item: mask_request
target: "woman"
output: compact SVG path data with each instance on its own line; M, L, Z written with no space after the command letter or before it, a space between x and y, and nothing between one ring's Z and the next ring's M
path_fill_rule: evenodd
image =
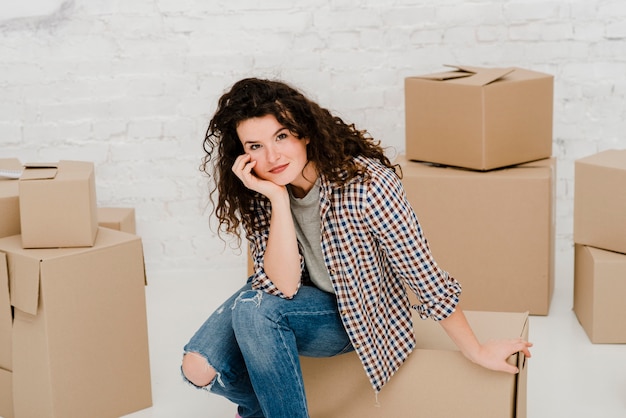
M185 346L182 369L185 379L194 385L224 396L237 404L240 417L292 418L309 417L298 356L332 356L355 349L374 390L377 394L415 347L406 288L417 294L419 316L437 320L466 357L473 362L493 370L516 373L516 367L505 362L509 356L521 350L528 357L531 344L521 339L479 343L458 306L461 285L434 261L415 214L407 200L396 167L389 161L379 143L284 83L252 78L239 81L221 98L208 128L202 169L216 182L210 196L217 197L214 210L222 230L238 237L241 226L245 230L255 268L246 285L216 310Z

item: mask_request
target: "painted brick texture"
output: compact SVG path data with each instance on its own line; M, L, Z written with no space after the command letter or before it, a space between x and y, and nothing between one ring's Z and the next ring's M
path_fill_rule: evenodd
M328 108L369 131L394 153L404 151L404 102L403 81L406 76L441 70L443 64L468 64L480 66L519 66L555 75L554 154L558 159L557 216L557 267L569 269L572 260L573 160L605 149L626 147L626 2L615 0L532 1L446 0L438 2L415 0L370 1L366 0L269 0L261 2L249 0L134 0L98 2L83 0L40 0L28 2L8 1L0 6L0 157L19 157L23 162L74 159L95 161L99 204L136 207L138 233L143 236L148 273L182 271L201 274L207 271L246 273L244 256L223 243L209 227L205 181L198 169L202 154L201 141L218 96L235 81L245 76L278 77L297 85Z

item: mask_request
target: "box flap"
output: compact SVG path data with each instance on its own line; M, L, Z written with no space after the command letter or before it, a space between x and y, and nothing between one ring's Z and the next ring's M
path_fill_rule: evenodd
M4 368L8 370L12 370L12 331L13 317L10 303L9 288L9 280L5 253L0 252L0 368Z
M36 263L24 256L14 254L9 257L8 267L10 274L10 286L11 304L21 310L32 315L36 315L38 306L39 296L40 264ZM15 279L19 276L19 280Z
M446 64L445 66L448 67L455 68L455 71L448 71L418 76L415 78L427 79L437 81L445 81L456 82L462 84L476 86L484 86L500 79L514 71L514 68L486 68L467 66L450 65Z
M470 76L463 79L462 82L464 84L478 86L485 86L500 79L514 71L514 68L485 68L469 66L461 66L445 65L451 67L456 68L460 71L465 72L470 74Z
M426 79L438 81L442 81L460 78L468 77L474 74L470 72L458 71L444 71L446 72L441 72L423 75L417 76L414 78Z
M7 261L9 280L9 291L12 305L21 310L30 314L35 315L37 312L39 296L40 263L38 258L29 256L22 247L20 234L0 239L0 251L7 254ZM19 277L19 281L15 279Z
M58 169L58 164L54 163L26 163L23 170L20 180L37 180L52 179L56 176Z

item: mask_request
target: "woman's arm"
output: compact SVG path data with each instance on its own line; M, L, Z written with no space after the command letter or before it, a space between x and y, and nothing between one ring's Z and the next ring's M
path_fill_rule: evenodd
M457 308L451 315L439 322L449 336L459 348L466 358L477 364L492 370L514 373L520 372L517 367L506 362L507 358L516 353L521 352L527 357L532 357L529 348L533 345L521 338L508 340L501 340L491 341L481 344L477 339L468 322L462 310Z
M246 187L262 194L269 199L272 207L270 221L268 239L263 261L265 273L277 289L289 298L293 297L299 288L301 276L300 257L294 223L292 218L288 191L285 186L278 185L270 181L261 179L252 173L257 161L252 161L250 155L244 154L236 159L232 169Z
M301 273L300 266L300 257L293 218L291 214L289 197L287 192L285 191L284 195L271 200L272 209L270 221L269 235L267 245L264 256L264 268L267 275L272 282L286 297L290 298L294 296L300 286Z

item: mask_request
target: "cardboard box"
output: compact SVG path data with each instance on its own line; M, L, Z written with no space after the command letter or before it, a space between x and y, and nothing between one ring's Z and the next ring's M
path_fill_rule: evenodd
M12 308L10 303L9 288L9 280L6 259L6 255L0 252L0 369L12 370L12 333L13 319Z
M14 307L13 342L13 395L15 415L19 417L56 418L119 417L152 405L145 294L145 276L141 238L137 236L100 227L94 247L47 249L22 249L20 235L0 239L0 252L7 253L11 301Z
M556 159L546 159L506 169L481 172L400 160L403 173L403 183L410 202L416 212L432 252L439 265L450 273L463 285L461 300L464 309L472 310L511 312L529 311L532 315L548 315L554 286L555 202Z
M27 164L19 182L21 228L22 244L24 248L56 248L93 246L98 231L94 166L92 162L69 161L61 161L55 164Z
M519 365L520 373L515 375L487 370L471 362L464 357L445 333L439 324L431 320L422 320L414 314L414 329L417 345L414 351L378 395L378 406L372 387L355 352L328 358L316 358L300 357L311 418L375 418L408 417L448 418L452 417L475 418L526 418L526 391L528 367L523 354L516 354L509 359L510 363ZM490 339L528 337L528 315L524 313L498 313L466 311L466 315L480 342Z
M16 177L22 169L22 165L18 159L10 158L8 159L0 159L0 238L7 236L15 235L20 233L19 197L18 184L18 179Z
M575 161L574 206L574 242L621 253L626 253L626 149L622 150L607 150Z
M0 368L0 417L5 418L14 418L13 409L13 401L12 378L12 373L11 371Z
M574 308L578 319L592 343L626 343L626 306L624 302L626 298L626 254L617 253L582 245L576 243L575 248Z
M100 227L104 227L133 234L136 234L136 229L135 208L107 207L100 207L97 209L98 219L98 224Z
M405 81L406 153L408 159L481 170L488 170L551 157L553 134L553 76L519 68L485 68L460 66L453 70L440 73L409 77Z

